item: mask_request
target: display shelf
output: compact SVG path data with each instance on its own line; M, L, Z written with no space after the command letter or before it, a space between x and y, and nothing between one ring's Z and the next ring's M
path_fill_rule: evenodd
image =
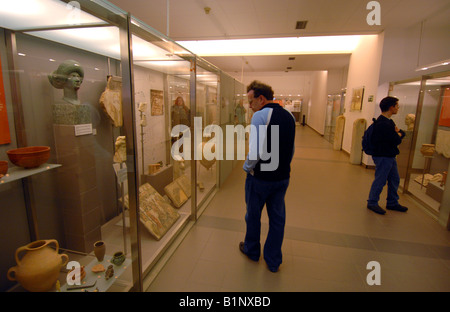
M127 258L124 263L119 266L111 263L110 261L112 257L106 254L102 262L100 262L95 258L87 265L85 267L86 276L81 282L81 288L73 289L68 288L67 284L62 285L60 289L61 292L94 292L92 291L106 292L119 278L131 264L131 259ZM97 264L101 264L105 267L105 271L109 265L113 265L114 272L114 276L113 276L107 280L105 278L105 272L96 273L92 272L92 267Z
M9 169L7 174L3 177L0 180L0 185L22 179L30 176L50 170L56 168L61 167L61 165L59 164L50 164L46 163L36 168L26 169L19 167L16 166Z

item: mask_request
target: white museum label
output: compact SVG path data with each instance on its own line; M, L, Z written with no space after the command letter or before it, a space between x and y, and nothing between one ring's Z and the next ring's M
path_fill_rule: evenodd
M75 136L78 136L91 134L93 133L92 124L78 124L80 125L75 125Z

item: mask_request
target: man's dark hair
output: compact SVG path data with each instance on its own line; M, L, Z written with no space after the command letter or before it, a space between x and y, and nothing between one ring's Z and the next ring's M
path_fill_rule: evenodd
M252 89L254 92L254 98L256 98L262 95L268 100L273 100L273 98L274 92L270 86L256 80L252 82L247 87L247 93L251 91Z
M384 112L388 111L391 106L395 106L399 100L398 99L398 98L393 97L390 96L383 98L380 103L380 108L382 112Z

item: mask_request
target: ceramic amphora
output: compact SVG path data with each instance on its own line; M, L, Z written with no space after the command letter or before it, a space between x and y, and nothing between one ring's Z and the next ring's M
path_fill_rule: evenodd
M33 292L43 292L52 290L58 278L61 267L67 264L69 257L65 254L58 254L59 246L58 242L53 239L49 240L38 240L30 243L17 249L15 254L15 258L17 265L9 269L7 273L7 278L12 281L17 281L27 290ZM51 243L55 245L55 249L50 247ZM19 256L22 252L26 253L20 258Z

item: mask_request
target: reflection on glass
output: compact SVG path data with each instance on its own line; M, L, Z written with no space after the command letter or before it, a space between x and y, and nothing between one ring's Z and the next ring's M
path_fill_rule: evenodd
M444 188L444 178L449 167L449 155L444 152L446 148L450 131L450 124L446 123L446 111L449 101L449 77L438 79L431 79L427 80L424 88L422 108L419 123L419 127L412 166L409 191L438 213L440 205Z
M398 148L399 148L400 153L397 157L398 170L401 180L400 184L403 188L405 184L405 180L407 172L408 162L413 136L413 131L418 98L420 90L420 80L416 81L392 85L389 95L399 99L399 110L397 114L392 116L392 118L397 126L399 128L405 131L405 136Z
M331 95L328 96L327 107L324 138L333 144L334 140L336 127L336 123L337 117L343 113L343 105L344 101L343 97L345 97L345 91L344 93Z
M196 119L201 122L194 124L201 126L202 136L202 140L198 144L197 148L201 157L197 161L197 202L199 205L216 185L217 165L219 148L220 140L217 133L219 122L219 115L217 99L217 91L218 79L217 74L197 66L196 109ZM217 156L210 159L213 154Z
M140 220L143 225L141 233L142 262L144 272L150 269L150 265L154 261L163 245L168 242L177 232L181 225L185 223L191 214L191 179L190 175L191 161L180 156L172 157L172 146L184 137L182 132L176 133L173 130L175 126L184 125L187 129L190 125L189 80L190 62L166 50L164 40L153 37L151 42L133 34L133 56L134 66L133 70L137 137L137 163L140 179L139 194L139 202ZM178 149L179 155L188 148L182 144Z

